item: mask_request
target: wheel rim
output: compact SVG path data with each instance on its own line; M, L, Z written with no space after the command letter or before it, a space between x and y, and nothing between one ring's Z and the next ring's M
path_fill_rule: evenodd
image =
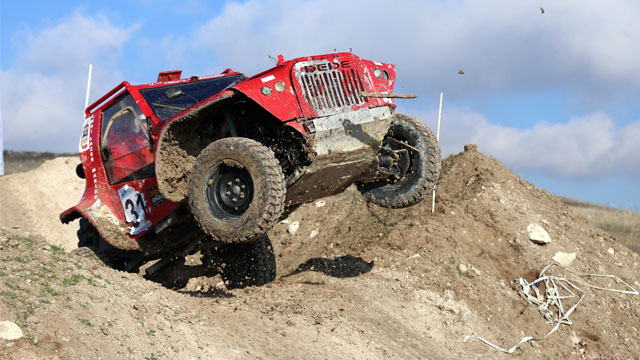
M399 178L391 178L387 180L391 182L404 181L415 169L416 164L418 164L420 160L420 154L410 150L405 153L400 155L397 164L400 176ZM392 137L398 141L405 141L407 144L416 147L417 142L405 136L391 132L387 137ZM385 138L383 141L383 146L387 146L393 150L400 150L405 148L389 141Z
M210 170L203 185L205 198L208 204L209 211L217 218L223 220L232 220L241 216L246 212L250 205L253 197L254 187L252 179L249 173L244 167L236 166L230 166L223 163L219 163Z

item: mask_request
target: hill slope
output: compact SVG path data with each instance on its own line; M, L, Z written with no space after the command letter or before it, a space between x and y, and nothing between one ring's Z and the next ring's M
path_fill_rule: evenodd
M278 280L266 286L227 291L218 274L201 272L198 258L192 258L172 275L196 275L173 291L133 274L120 273L85 260L67 256L61 249L44 241L72 247L63 231L75 232L75 225L65 227L43 223L80 197L69 196L57 210L13 195L0 199L3 234L0 268L0 320L11 320L20 326L27 336L0 347L1 358L250 358L496 358L503 355L477 341L461 342L465 335L474 333L508 348L525 335L543 336L551 327L532 305L525 304L509 284L520 276L532 281L559 251L578 254L571 267L580 272L615 274L637 287L640 257L570 211L559 199L529 184L494 160L472 149L444 160L435 214L431 214L429 200L409 209L391 210L369 206L353 188L340 195L324 199L324 206L305 204L288 218L288 222L299 221L299 228L292 236L286 223L279 224L269 233L278 259ZM522 345L517 354L527 358L621 358L638 356L640 345L636 340L640 321L640 297L591 290L572 317L574 325L564 326L545 341ZM40 202L56 204L51 194L70 194L71 180L31 183L32 179L57 179L48 173L73 173L73 164L57 159L19 179L13 176L0 179L2 194L18 185L39 192ZM526 228L533 222L547 229L553 241L542 247L531 242ZM12 229L13 213L21 211L32 219ZM36 235L33 240L17 236L26 232Z

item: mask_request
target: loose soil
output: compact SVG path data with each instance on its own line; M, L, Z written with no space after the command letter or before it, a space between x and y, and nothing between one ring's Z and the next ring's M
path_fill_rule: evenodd
M290 224L280 223L269 233L277 258L277 280L264 286L229 290L215 271L205 271L197 255L190 257L185 265L171 269L172 289L137 275L111 270L92 260L66 254L75 246L77 223L60 225L57 214L79 200L85 185L74 174L77 158L60 158L49 161L36 170L0 178L0 321L9 320L19 325L26 336L16 341L0 340L0 358L21 359L131 358L136 359L247 359L260 358L475 359L510 358L476 340L463 341L464 335L475 334L509 348L525 335L544 336L552 326L538 312L535 306L525 303L509 283L520 276L532 281L558 251L578 254L571 267L577 272L615 274L638 289L640 256L570 211L562 201L522 179L493 159L471 149L445 159L437 191L436 210L432 215L430 200L407 209L391 210L368 205L354 187L321 203L306 204L290 215L286 222L299 221L299 229L292 235L286 230ZM598 359L639 358L640 296L587 290L587 295L571 318L574 325L564 325L546 340L521 345L514 356L535 359ZM544 247L530 242L526 226L537 223L548 231L553 241Z

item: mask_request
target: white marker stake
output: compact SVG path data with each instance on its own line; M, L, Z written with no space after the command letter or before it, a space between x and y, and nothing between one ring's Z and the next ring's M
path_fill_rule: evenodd
M3 136L2 127L3 129L2 120L2 113L0 109L0 176L3 176L4 174L3 154Z
M439 108L437 126L437 131L436 138L439 144L440 123L441 123L442 104L443 102L443 94L441 91L440 98ZM432 201L432 214L434 213L435 209L435 205L436 189L434 184L434 187Z
M90 64L89 69L88 75L87 86L85 101L85 105L84 110L86 110L88 106L91 82L92 72L92 64ZM85 115L83 110L83 120Z

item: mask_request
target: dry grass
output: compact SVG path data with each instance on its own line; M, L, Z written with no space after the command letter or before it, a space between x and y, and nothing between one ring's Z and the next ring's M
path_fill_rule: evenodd
M640 213L624 210L620 210L598 205L589 204L566 198L561 199L577 214L587 219L589 222L613 235L617 240L636 252L640 253Z

